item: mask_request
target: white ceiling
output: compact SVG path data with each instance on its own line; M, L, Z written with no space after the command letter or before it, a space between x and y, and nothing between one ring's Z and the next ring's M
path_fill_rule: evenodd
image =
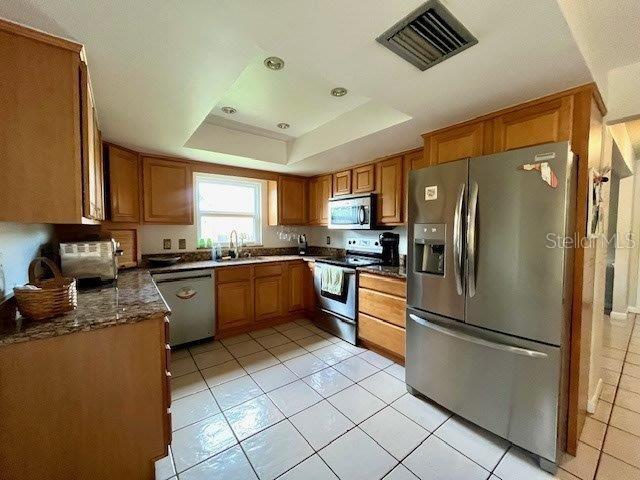
M556 0L517 1L507 0L449 0L444 3L479 40L479 44L423 73L375 42L376 37L423 2L419 0L324 0L321 4L291 0L138 0L134 1L6 0L0 3L0 16L78 41L86 45L101 128L106 139L150 152L180 155L195 159L294 173L311 174L332 170L421 145L419 134L520 102L591 81L591 76ZM264 139L287 143L287 157L295 156L295 163L249 158L229 152L222 154L185 146L195 132L207 125L229 127L228 118L218 122L212 115L226 100L249 106L262 102L260 110L232 119L249 122L248 130ZM265 73L295 73L290 100L282 90L274 98L252 89ZM271 72L257 68L264 54L280 56L286 63L285 72ZM345 86L351 93L342 104L325 102L322 92L332 86ZM286 133L305 141L298 144L273 132L273 122L280 117L293 127Z
M579 46L602 91L603 95L607 96L607 75L610 70L635 63L640 61L640 36L638 32L640 24L640 1L636 0L557 0L567 20Z
M276 125L281 122L287 123L291 126L284 133L296 138L369 101L369 99L354 92L339 98L331 96L330 92L336 85L315 75L309 75L302 71L296 71L295 67L286 65L281 71L268 70L263 63L264 59L269 56L267 51L252 60L238 78L217 103L211 114L277 132L283 132ZM237 109L237 113L228 116L219 109L225 106L231 106Z

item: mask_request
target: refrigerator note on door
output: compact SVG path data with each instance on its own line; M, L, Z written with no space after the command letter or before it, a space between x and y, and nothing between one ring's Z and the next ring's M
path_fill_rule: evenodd
M407 280L406 380L410 391L424 395L457 414L539 456L543 465L552 468L564 447L569 329L571 303L573 254L570 248L561 248L562 239L573 236L575 201L575 164L567 141L456 161L411 172L409 180L409 198Z

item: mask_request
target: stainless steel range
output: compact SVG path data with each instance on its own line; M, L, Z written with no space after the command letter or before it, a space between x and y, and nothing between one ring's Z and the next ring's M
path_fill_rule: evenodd
M320 259L316 261L314 277L314 284L317 301L315 313L313 320L317 326L355 345L357 338L357 295L356 268L370 265L383 264L382 247L378 239L347 238L347 253L345 257L336 259ZM323 269L329 267L336 267L341 269L343 278L342 287L340 294L329 293L322 288Z

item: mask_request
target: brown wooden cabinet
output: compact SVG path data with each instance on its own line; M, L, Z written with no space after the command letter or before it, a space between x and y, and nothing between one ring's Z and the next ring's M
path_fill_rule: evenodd
M480 121L472 124L467 124L448 128L425 137L425 146L424 153L426 162L430 165L436 165L464 158L482 155L484 153L485 131L485 127L484 122Z
M347 170L333 174L333 195L336 196L350 194L352 191L352 174L351 170Z
M324 175L319 177L318 182L318 224L323 225L327 225L329 216L328 203L332 195L332 175Z
M566 96L545 102L532 105L497 116L494 120L494 148L496 152L500 152L535 145L566 140L570 140L571 136L573 109L573 96Z
M288 263L287 276L287 306L288 312L293 312L300 311L305 309L305 261L296 261Z
M332 175L325 175L311 178L308 183L308 223L311 225L327 225L328 221L328 202L332 194Z
M352 193L368 193L374 191L376 186L375 183L375 164L370 164L354 168L352 177L353 185Z
M216 335L224 337L252 330L264 328L300 317L306 309L313 309L316 300L310 296L309 287L312 291L312 275L306 261L295 260L264 263L252 265L221 267L216 270L216 288L217 328Z
M308 216L307 211L309 200L307 193L307 179L302 177L295 177L282 175L275 181L268 181L268 188L269 218L269 225L303 225L308 223Z
M248 266L233 266L229 267L220 268L216 270L216 327L218 332L245 326L251 325L254 321L253 280L252 267Z
M256 278L254 283L255 295L255 320L258 321L279 317L283 315L283 299L284 293L283 289L284 285L282 274L278 275Z
M11 221L27 223L83 223L102 218L100 181L101 169L99 158L91 156L96 146L97 125L93 121L94 112L88 94L88 77L80 57L82 46L78 44L38 32L0 19L0 62L4 68L0 68L0 169L0 221Z
M403 194L403 180L404 176L403 165L403 156L401 155L381 160L376 166L377 188L377 222L380 224L401 224L403 221L402 208L404 203Z
M403 360L405 355L405 320L406 298L406 280L391 278L365 273L359 273L359 291L358 338L368 346L378 349L396 359Z
M102 159L102 150L100 137L88 73L87 65L81 61L80 68L81 116L82 162L83 216L93 220L104 220L103 174Z
M143 168L144 214L144 221L148 223L179 224L193 224L193 218L191 169L189 163L167 159L148 156L143 156L142 161Z
M3 479L154 479L154 460L166 455L171 438L170 415L170 391L167 374L167 337L164 317L160 315L141 321L0 346L0 377L2 381L0 408L2 415L0 469Z
M319 204L319 177L313 177L308 182L308 221L310 225L317 225L320 223L319 218L320 211Z
M140 219L140 173L139 158L137 153L109 144L106 148L106 157L108 169L108 182L110 213L109 217L112 222L122 222L139 223Z

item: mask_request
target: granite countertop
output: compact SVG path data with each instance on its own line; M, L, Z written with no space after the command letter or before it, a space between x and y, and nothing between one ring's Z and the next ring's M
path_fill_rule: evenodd
M178 263L168 266L150 268L149 271L153 274L167 273L224 267L255 264L297 260L314 261L323 258L329 258L325 256L304 255L274 255L270 256L241 257L237 259L217 261L213 260L208 260Z
M406 268L402 266L397 267L376 265L367 266L359 267L356 269L361 272L371 273L383 276L401 279L406 279Z
M53 337L81 331L88 331L128 323L133 323L161 315L170 315L170 310L155 285L148 270L120 271L116 285L78 291L78 308L72 312L46 321L31 321L20 318L16 320L11 318L0 321L0 347L8 344Z

